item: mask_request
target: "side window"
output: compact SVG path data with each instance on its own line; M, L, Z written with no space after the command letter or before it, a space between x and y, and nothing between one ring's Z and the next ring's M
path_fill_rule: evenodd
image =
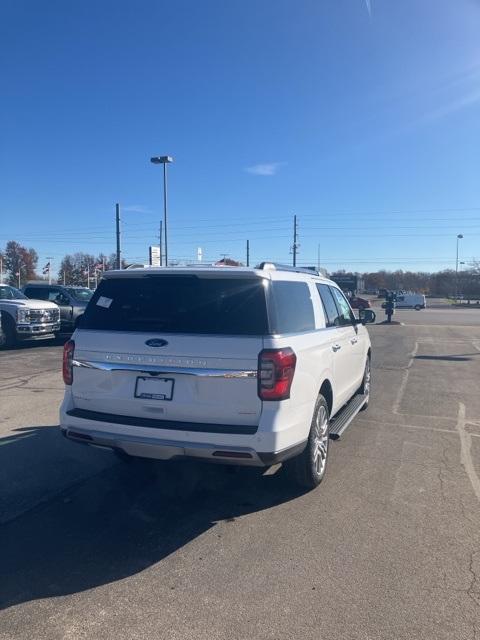
M65 306L69 306L70 304L69 298L63 293L59 291L51 291L49 296L49 300L59 305Z
M350 307L345 297L341 291L335 287L329 287L335 300L339 313L339 322L340 326L351 325L353 324L353 315Z
M325 314L327 327L338 326L340 322L338 310L329 287L323 284L318 284L316 285L320 295Z
M42 287L26 287L25 290L25 294L27 297L32 299L47 300L49 299L49 289Z
M273 281L271 284L274 311L273 326L274 333L294 333L315 330L315 325L314 312L308 284L303 282L283 281Z

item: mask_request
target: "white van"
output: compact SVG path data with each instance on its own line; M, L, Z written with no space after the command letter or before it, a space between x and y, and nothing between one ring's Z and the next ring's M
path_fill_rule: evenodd
M396 296L396 308L413 308L417 310L426 309L426 300L424 294L412 293L405 293Z

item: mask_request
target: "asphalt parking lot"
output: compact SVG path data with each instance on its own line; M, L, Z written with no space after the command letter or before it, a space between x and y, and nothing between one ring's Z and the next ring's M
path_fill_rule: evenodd
M371 326L373 348L373 397L368 411L359 415L340 441L332 443L326 480L315 492L301 493L290 487L281 469L269 476L253 470L234 471L191 463L162 466L123 465L110 453L69 443L59 435L57 414L62 395L61 345L42 344L0 353L0 639L210 639L399 639L456 640L480 638L480 310L430 309L423 311L399 311L394 318L402 324Z

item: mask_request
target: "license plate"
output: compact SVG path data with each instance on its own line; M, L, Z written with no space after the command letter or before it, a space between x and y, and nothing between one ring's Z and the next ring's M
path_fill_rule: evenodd
M135 397L141 399L164 400L172 400L173 392L174 380L166 378L146 377L137 377L135 389Z

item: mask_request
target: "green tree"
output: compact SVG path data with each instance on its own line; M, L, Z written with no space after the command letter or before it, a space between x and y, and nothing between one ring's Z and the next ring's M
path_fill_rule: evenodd
M35 271L38 261L38 256L36 252L32 247L28 249L15 241L11 240L6 245L4 252L4 269L7 275L6 280L16 287L20 282L20 286L29 280L37 279L37 275Z

